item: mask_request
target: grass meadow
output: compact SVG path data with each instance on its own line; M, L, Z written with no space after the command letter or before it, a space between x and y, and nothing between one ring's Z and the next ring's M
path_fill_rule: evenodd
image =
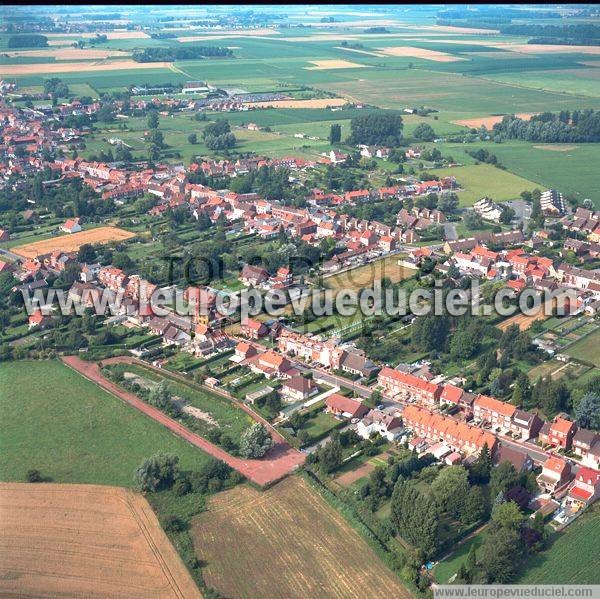
M23 481L28 469L35 468L55 482L88 483L124 486L132 486L134 469L146 458L160 451L178 454L182 468L195 469L209 457L205 454L169 432L160 425L108 393L58 361L30 361L0 364L0 418L2 422L0 480L9 481Z

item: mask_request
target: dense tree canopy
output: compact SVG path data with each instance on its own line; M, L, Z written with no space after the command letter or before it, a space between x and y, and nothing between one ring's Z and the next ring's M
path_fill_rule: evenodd
M400 145L402 138L402 133L403 125L401 116L393 112L387 113L368 114L357 116L351 120L351 132L348 142L352 144L380 145L390 147L394 147Z

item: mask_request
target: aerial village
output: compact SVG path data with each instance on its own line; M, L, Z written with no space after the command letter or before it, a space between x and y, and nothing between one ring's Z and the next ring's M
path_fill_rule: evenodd
M521 505L552 519L554 526L565 527L600 496L600 433L581 426L573 416L560 412L548 421L512 402L466 388L467 377L432 369L428 359L392 364L356 345L343 326L320 332L304 331L286 318L250 317L240 320L221 316L214 306L223 286L187 285L182 289L186 302L195 306L194 314L157 316L145 302L161 286L126 267L82 259L81 249L62 249L60 241L91 231L85 216L69 216L55 228L53 251L2 249L0 273L10 273L16 282L11 291L31 293L68 272L77 276L66 288L70 300L91 309L105 290L124 296L117 314L103 319L103 327L119 327L151 341L127 349L127 353L162 369L180 356L203 366L188 374L217 392L233 393L251 409L267 415L272 425L309 457L317 454L335 432L354 431L359 439L406 447L418 457L429 455L440 465L470 465L485 451L498 463L509 461L518 473L536 471L537 490L528 490ZM2 186L17 192L26 190L26 177L37 177L42 187L50 189L78 179L97 198L123 208L140 198L150 198L144 228L177 212L188 221L222 229L230 239L249 237L266 242L295 240L311 248L334 250L300 275L288 264L270 270L263 264L240 263L227 294L254 287L263 294L280 289L290 298L318 290L318 282L384 260L407 269L409 273L457 281L463 278L508 287L518 294L530 289L540 293L570 289L577 295L570 314L591 330L600 305L600 270L585 267L600 260L600 211L579 206L573 211L557 190L545 190L536 201L547 224L526 235L524 227L490 229L470 236L444 235L452 215L431 201L460 190L455 177L425 180L408 177L391 185L338 192L317 188L309 189L300 208L256 193L212 188L206 181L220 179L232 181L264 168L272 172L284 169L291 182L302 180L314 170L347 163L348 154L335 150L314 161L298 157L203 158L188 165L162 162L131 165L124 161L104 162L54 156L56 149L89 136L89 127L65 126L65 117L89 116L102 109L102 102L82 104L76 100L48 109L2 108ZM350 215L353 208L384 201L395 201L399 207L391 225ZM60 316L43 312L41 304L30 316L20 336L43 335ZM192 101L161 98L153 102L133 99L127 110L202 108ZM553 360L570 361L556 336L543 335L534 339L535 349ZM500 223L504 208L484 197L471 210L486 222ZM327 420L324 428L311 436L297 424L305 416ZM40 221L35 198L31 199L18 230ZM356 148L362 157L388 158L390 149L365 145ZM0 230L0 241L11 242L16 231L8 227ZM404 160L419 159L419 147L406 149ZM401 321L404 327L413 326L418 317L409 314ZM442 231L438 239L427 237L433 228ZM240 106L210 106L203 108L231 110ZM168 285L162 290L173 295L177 285ZM116 101L117 119L125 108ZM557 225L566 235L556 235Z

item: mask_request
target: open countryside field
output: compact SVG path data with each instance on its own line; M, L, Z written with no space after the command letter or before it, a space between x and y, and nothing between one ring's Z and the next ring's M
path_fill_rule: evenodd
M518 199L522 191L527 190L532 191L537 185L533 182L488 164L474 164L458 167L435 169L431 171L440 177L455 176L462 190L457 191L461 206L470 206L483 197L487 196L498 202Z
M365 542L326 501L301 478L295 477L286 479L263 493L247 486L240 486L211 498L207 511L193 521L191 533L198 558L206 562L203 572L205 581L224 595L241 599L267 596L273 599L290 599L317 596L324 598L360 598L410 597L411 595L382 563Z
M92 485L72 485L0 483L0 515L3 533L0 540L0 595L32 598L73 596L93 598L108 597L184 599L202 596L183 563L168 539L146 499L130 490Z
M74 62L52 63L42 63L11 65L0 65L0 76L17 76L22 75L75 73L90 72L97 72L104 73L108 71L116 71L132 69L139 70L165 68L170 68L173 63L165 62L141 63L131 60L126 59L124 60L107 60L95 62Z
M103 244L113 242L123 241L135 237L134 233L115 227L106 226L91 229L71 234L66 234L20 246L15 247L11 250L17 254L26 258L31 258L50 253L56 250L61 250L67 252L77 251L83 244Z
M134 469L146 458L160 451L178 455L183 469L197 468L208 459L207 455L170 433L160 425L119 400L58 361L30 361L0 364L0 418L4 425L0 437L0 481L23 481L28 469L35 468L55 482L72 482L127 486L132 485Z
M573 194L580 200L587 198L592 199L598 210L600 206L600 182L596 173L596 166L600 160L600 143L568 144L536 144L518 141L508 141L501 144L495 144L491 147L479 143L473 145L472 149L487 148L496 155L500 162L510 171L523 178L536 183L538 187L554 187L566 194ZM442 152L446 146L449 154L456 154L462 148L457 144L443 145Z
M550 548L546 551L531 558L526 564L526 569L514 583L522 584L600 584L600 570L598 566L598 540L600 536L600 510L598 504L556 536Z

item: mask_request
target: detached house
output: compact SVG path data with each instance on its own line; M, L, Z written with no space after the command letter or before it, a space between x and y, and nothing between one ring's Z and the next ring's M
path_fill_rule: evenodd
M319 390L312 380L300 375L295 375L283 382L281 389L281 397L287 402L292 403L302 401L306 401L310 396L315 394Z
M372 410L361 419L357 426L357 434L363 438L368 439L375 433L380 435L390 441L394 441L398 439L403 431L402 420L399 416L394 416L383 412L379 410Z
M241 282L248 286L253 286L255 287L261 285L269 279L269 274L265 268L247 264L243 268L239 278Z
M359 401L342 395L338 393L334 393L326 398L326 411L335 415L350 418L360 418L366 414L369 410L369 408Z
M61 224L60 230L67 233L74 233L82 231L82 227L81 227L79 218L74 218L72 219L68 219L62 226Z

